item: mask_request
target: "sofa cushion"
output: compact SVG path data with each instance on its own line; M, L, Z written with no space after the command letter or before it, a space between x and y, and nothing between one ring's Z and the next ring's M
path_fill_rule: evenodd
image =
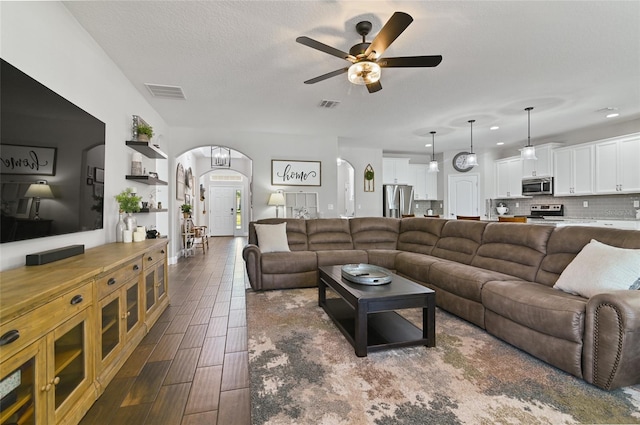
M336 250L316 251L318 267L332 265L355 264L364 263L368 263L368 256L366 251L362 250Z
M306 227L309 249L313 251L326 250L343 250L354 249L350 232L349 222L345 219L335 218L333 219L317 219L307 220Z
M446 261L446 260L431 256L417 253L407 252L401 252L396 256L395 267L397 273L414 280L424 283L429 282L429 270L432 265L437 262Z
M257 236L258 244L262 253L275 252L290 252L287 239L286 228L286 223L281 223L279 224L256 224L255 228Z
M400 227L400 219L380 217L368 217L364 218L352 218L349 221L354 248L359 249L382 249L395 250L397 247L398 235Z
M452 261L437 261L432 264L429 270L429 274L428 281L431 286L441 288L451 293L479 303L483 301L481 293L484 284L489 281L496 280L514 280L513 276L494 271L482 269L474 266L459 263Z
M396 256L402 251L390 249L367 249L368 259L368 263L371 264L386 268L390 270L396 270Z
M269 219L263 219L256 222L250 222L249 227L249 243L258 245L257 236L255 229L255 224L277 224L286 222L287 240L291 251L304 251L308 249L306 230L306 224L304 219L282 218L284 219L276 218Z
M621 229L579 226L554 227L547 245L547 253L540 265L535 281L552 287L567 266L591 239L595 239L605 244L623 248L640 249L640 231L632 231Z
M435 219L419 218L406 218L401 220L400 227L400 232L398 238L398 250L426 254L430 254L439 238L443 227L447 220L441 219Z
M546 243L554 227L529 224L505 223L489 223L486 228L482 238L482 243L479 247L471 263L472 265L486 269L512 275L525 280L534 281L540 264L546 253Z
M532 282L518 281L492 281L485 284L482 291L482 296L484 307L501 316L526 327L551 336L575 342L582 342L584 331L584 321L587 299L555 290L549 287Z
M481 242L487 222L460 220L449 220L444 224L440 238L431 252L431 255L465 264L470 264Z
M615 247L604 244L593 239L580 252L565 269L556 282L553 288L584 297L589 298L597 294L618 290L628 290L635 286L640 277L640 249L628 249Z
M316 253L311 251L297 251L295 252L274 252L261 255L261 268L263 274L281 274L312 271L316 271L318 266Z

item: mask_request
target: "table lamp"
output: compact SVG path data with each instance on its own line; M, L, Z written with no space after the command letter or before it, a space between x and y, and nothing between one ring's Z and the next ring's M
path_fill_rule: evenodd
M34 220L40 220L39 213L40 202L41 198L54 198L53 194L49 185L45 182L36 182L38 183L31 184L27 190L24 196L34 198L36 207L35 212Z
M276 218L278 218L278 207L285 204L285 201L284 196L282 192L278 191L271 194L268 201L268 205L271 206L275 206L276 208Z

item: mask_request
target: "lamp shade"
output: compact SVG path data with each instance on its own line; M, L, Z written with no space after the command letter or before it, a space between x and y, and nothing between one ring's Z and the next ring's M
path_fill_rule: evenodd
M284 205L285 201L283 193L279 192L276 192L271 194L268 201L268 205L271 206L279 206Z
M30 185L25 194L24 197L41 198L54 198L53 194L49 185L40 183L35 183Z
M381 73L381 68L376 62L366 61L357 62L350 66L348 70L348 77L349 81L355 84L364 85L374 83L380 79Z

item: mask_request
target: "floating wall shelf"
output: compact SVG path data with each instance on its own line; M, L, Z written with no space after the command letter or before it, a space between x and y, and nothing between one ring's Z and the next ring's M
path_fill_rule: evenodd
M158 148L149 142L141 141L126 141L126 145L139 152L149 158L158 159L166 159L169 157Z
M166 182L150 176L144 175L126 175L126 179L129 180L137 181L144 184L151 185L168 185L168 183Z

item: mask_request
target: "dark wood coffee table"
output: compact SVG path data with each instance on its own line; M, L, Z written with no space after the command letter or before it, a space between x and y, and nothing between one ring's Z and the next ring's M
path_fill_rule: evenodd
M318 302L354 348L357 356L364 357L370 352L392 348L424 345L428 347L435 347L435 291L394 274L391 283L374 286L357 284L344 279L341 274L341 265L319 267ZM417 327L394 311L409 308L423 308L422 331ZM328 287L340 296L327 299L326 293Z

